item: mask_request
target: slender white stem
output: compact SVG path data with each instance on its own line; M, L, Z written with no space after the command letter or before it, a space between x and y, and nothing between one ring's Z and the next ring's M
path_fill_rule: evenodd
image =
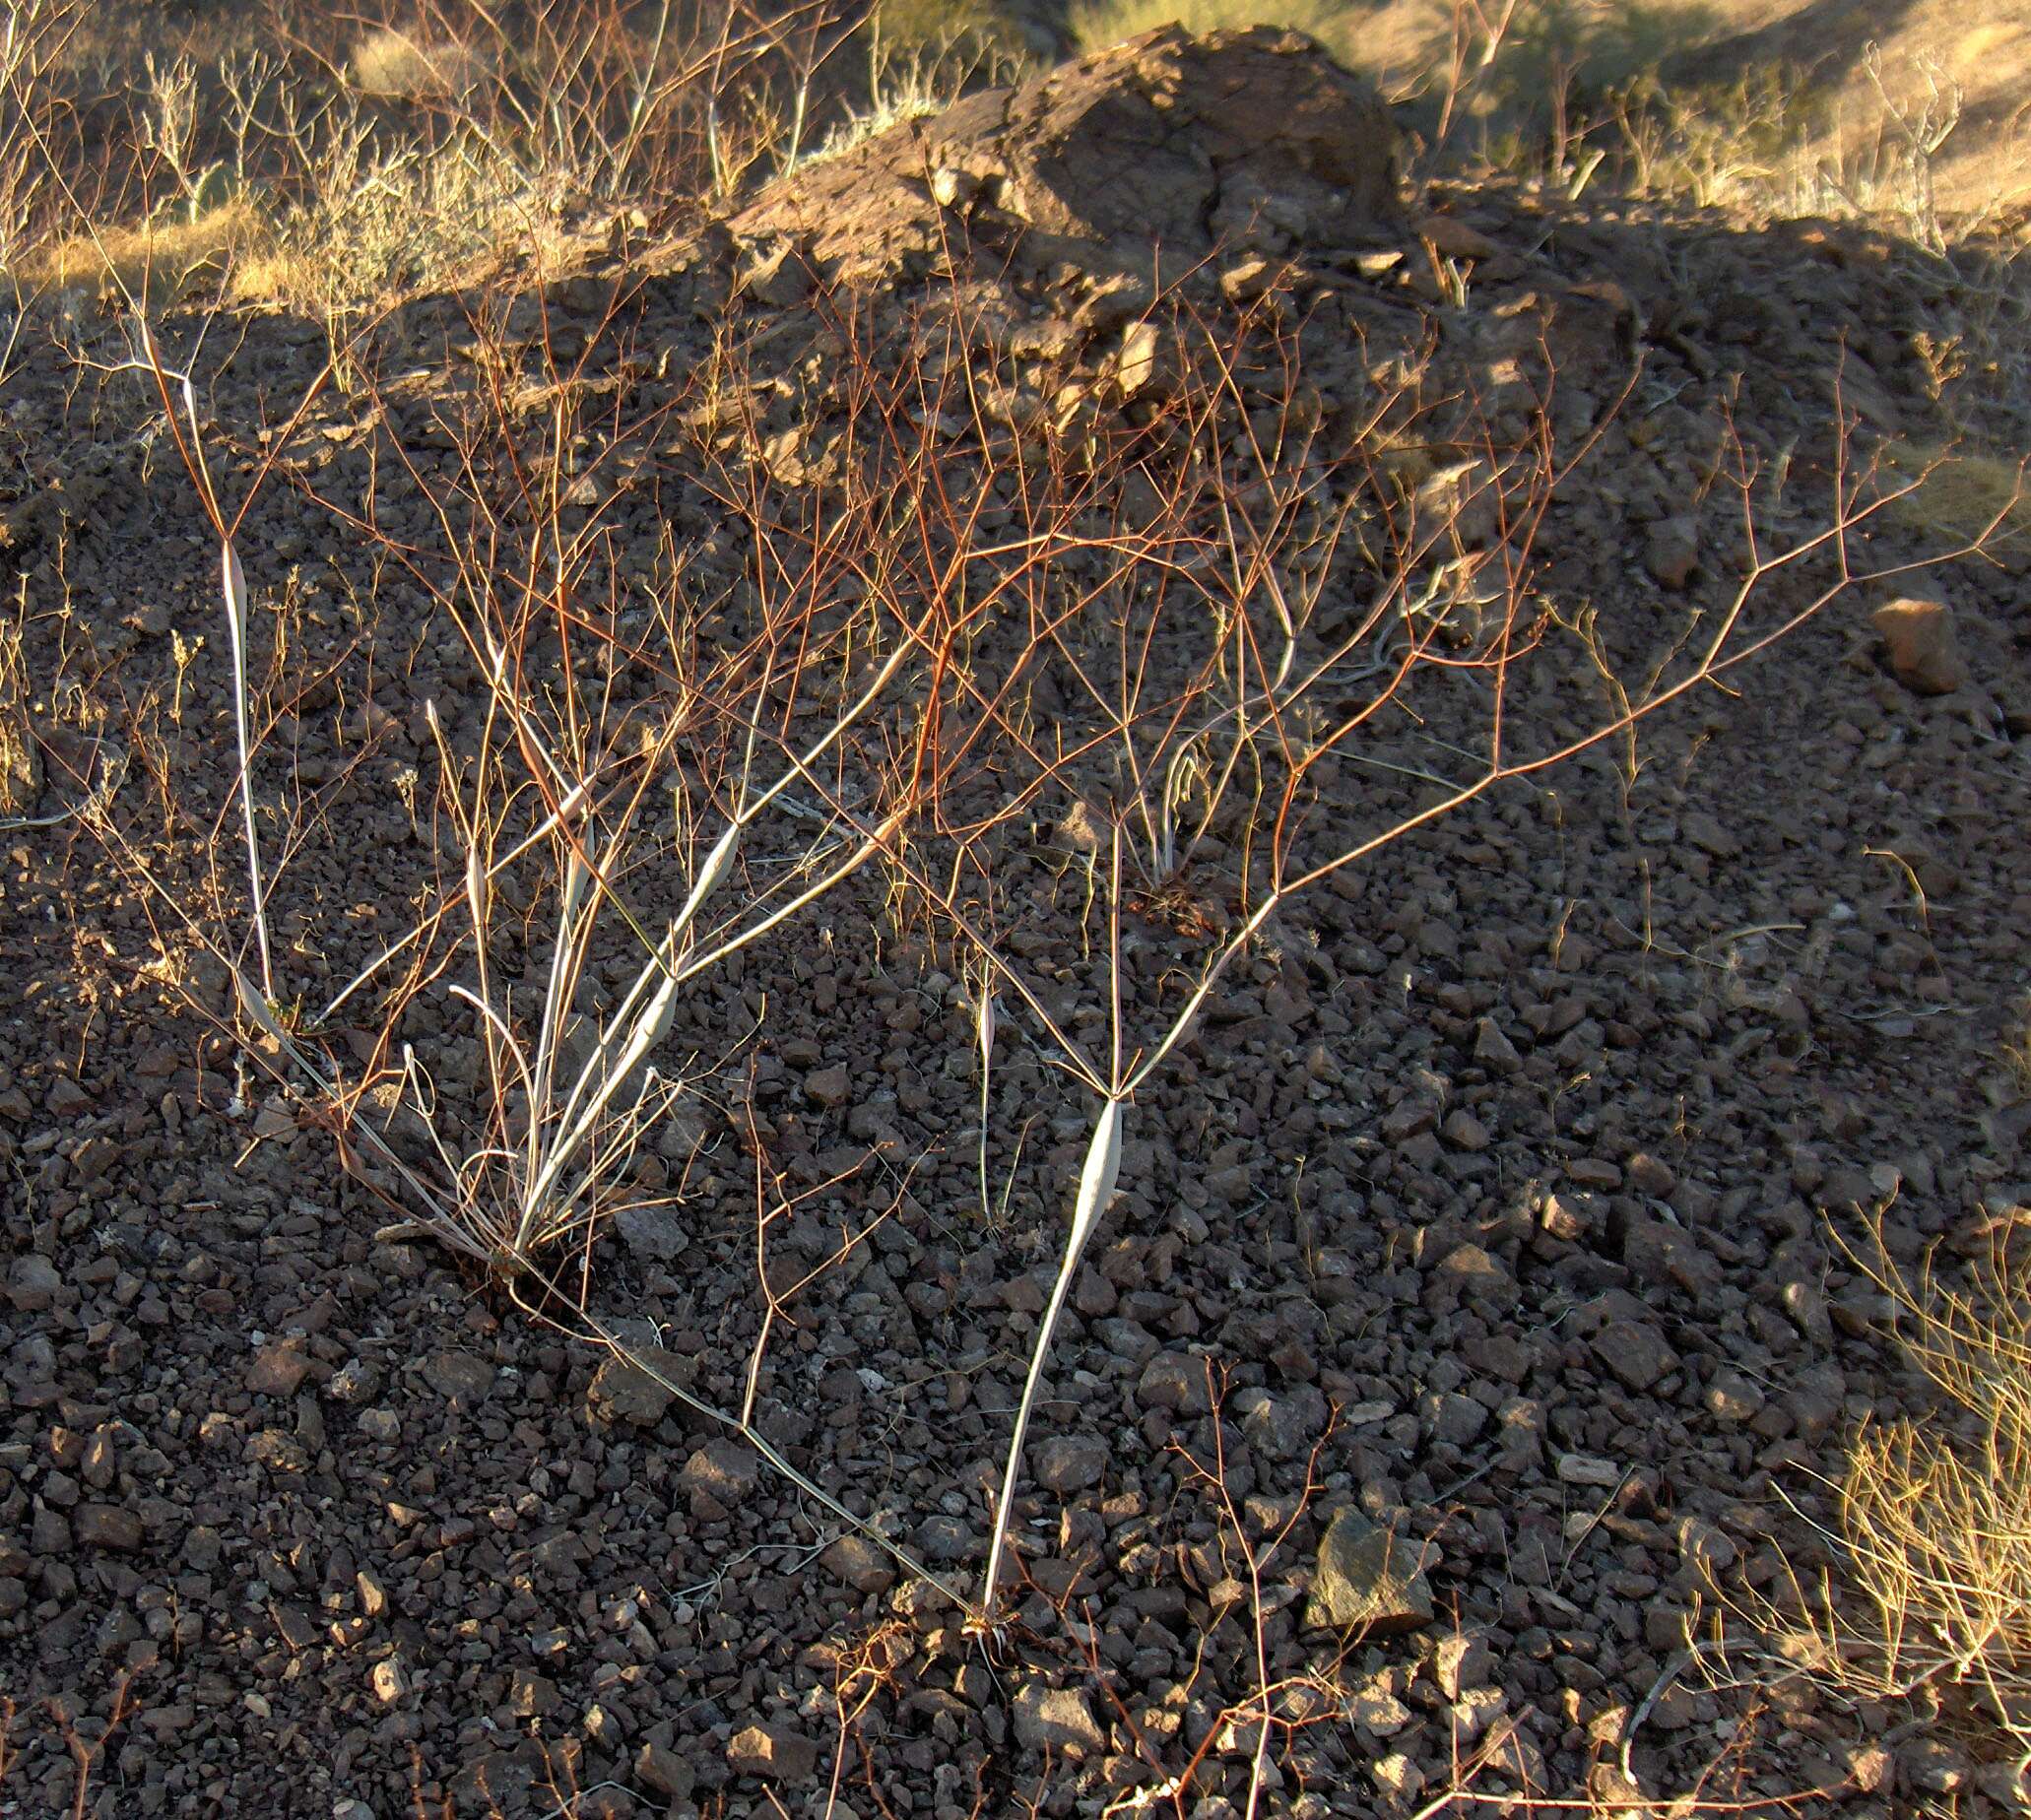
M1026 1428L1055 1327L1088 1240L1114 1191L1119 1169L1125 1102L1120 1096L1107 1099L1095 1127L1082 1170L1074 1217L1049 1303L1040 1324L1016 1416L995 1515L992 1540L984 1578L981 1604L992 1615L1013 1501L1019 1476Z
M233 704L237 757L237 782L247 854L253 925L264 995L272 1002L275 994L269 936L265 912L265 889L251 790L250 742L247 708L248 691L246 581L229 534L222 540L222 576L233 671Z

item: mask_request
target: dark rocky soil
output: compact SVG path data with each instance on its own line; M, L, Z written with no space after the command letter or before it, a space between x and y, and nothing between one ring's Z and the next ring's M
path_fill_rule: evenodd
M0 543L20 592L0 649L0 1689L15 1703L0 1814L507 1815L1244 1812L1258 1751L1259 1649L1277 1692L1258 1811L1308 1816L1455 1811L1426 1805L1455 1784L1482 1792L1659 1804L1701 1787L1716 1802L1802 1792L1807 1812L2009 1811L2008 1772L1952 1726L1825 1697L1792 1670L1760 1613L1840 1569L1831 1523L1845 1436L1919 1396L1835 1239L1878 1212L1894 1253L1975 1235L2025 1201L2031 556L2020 540L1987 556L1861 585L1642 734L1523 779L1377 853L1281 913L1133 1115L1120 1193L1081 1272L1045 1377L1015 1527L1023 1578L992 1647L964 1634L961 1608L786 1485L668 1390L533 1320L441 1247L376 1237L390 1216L235 1032L222 975L178 921L238 951L228 644L215 547L122 323L27 339L6 383ZM669 245L623 245L503 312L528 370L490 377L473 296L394 312L360 344L358 373L299 405L327 353L321 331L282 318L169 322L169 358L189 360L223 493L265 476L238 537L252 588L280 998L321 1001L443 880L426 698L476 714L471 659L426 585L445 572L461 410L504 386L540 430L557 361L576 369L615 574L657 575L675 552L688 587L732 589L748 560L718 503L729 475L772 488L779 518L831 477L849 342L891 370L982 367L1012 409L1103 440L1136 429L1150 339L1183 317L1237 335L1272 318L1296 373L1256 380L1352 440L1373 370L1422 361L1426 397L1475 397L1492 441L1541 432L1562 455L1600 434L1543 516L1530 588L1627 679L1713 618L1744 574L1742 503L1716 469L1737 442L1787 482L1755 493L1770 550L1824 523L1845 412L1854 471L1892 438L2007 427L1979 371L1942 394L1936 351L1995 302L2021 330L2023 303L1973 254L1956 265L1824 224L1752 228L1502 188L1399 196L1385 127L1361 95L1300 47L1163 41L820 167L726 227ZM670 1039L697 1095L658 1161L676 1211L608 1234L591 1294L670 1375L720 1407L738 1405L766 1304L755 1284L758 1148L797 1192L826 1184L790 1226L793 1257L885 1216L791 1306L760 1382L756 1423L800 1466L947 1584L968 1592L1093 1108L1030 1044L1008 1034L990 1086L1005 1212L982 1218L974 1020L936 919L875 868L688 1000ZM1002 926L1056 1016L1091 1037L1092 942L1076 805L1039 798ZM1316 814L1335 834L1400 818L1474 733L1466 699L1432 683ZM1248 883L1229 847L1132 923L1145 953L1184 963ZM1600 663L1549 638L1520 684L1518 719L1556 737L1599 723ZM1850 540L1857 572L1924 562L1959 541L1911 510L1884 510ZM420 1000L406 1035L453 1102L473 1094L471 1020ZM1871 614L1919 594L1950 607L1956 652L1898 656ZM1833 579L1827 557L1766 578L1757 624L1792 613ZM744 360L738 435L707 386L716 358ZM980 421L932 417L939 459L959 472ZM1363 597L1350 554L1319 609Z

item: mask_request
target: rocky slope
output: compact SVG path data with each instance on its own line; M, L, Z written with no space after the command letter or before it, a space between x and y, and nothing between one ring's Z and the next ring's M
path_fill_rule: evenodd
M92 1739L91 1812L336 1816L461 1813L1159 1813L1353 1815L1417 1812L1445 1790L1664 1802L1695 1788L1853 1814L2005 1812L2019 1793L1978 1740L1818 1695L1748 1615L1817 1575L1846 1433L1918 1398L1828 1227L1878 1210L1894 1251L1972 1243L2026 1197L2026 1098L2001 1057L2021 1019L2031 767L2026 547L1852 588L1761 657L1621 745L1474 802L1293 905L1136 1111L1121 1186L1053 1349L1016 1525L1022 1573L1008 1633L985 1653L950 1598L804 1501L660 1387L546 1331L431 1246L376 1239L388 1215L221 1022L218 972L72 806L98 788L129 849L196 920L232 917L226 645L198 505L111 322L28 353L7 382L5 542L39 777L15 765L0 895L4 1307L0 1342L0 1686L19 1704L0 1811L62 1808ZM542 427L568 401L600 576L650 577L745 626L753 549L728 499L807 546L892 473L865 432L869 389L954 482L1023 448L1103 524L1047 578L1077 591L1164 500L1146 496L1194 347L1227 349L1233 397L1207 405L1216 450L1284 445L1313 504L1379 486L1377 516L1322 555L1302 636L1327 651L1391 571L1391 536L1438 526L1434 573L1514 576L1540 634L1517 682L1517 734L1560 739L1716 621L1751 571L1738 473L1766 554L1808 538L1874 452L1997 406L1942 388L1940 358L2006 275L1824 223L1761 230L1505 188L1401 192L1386 115L1300 40L1157 36L815 167L701 238L615 250L539 293L426 299L392 315L298 415L326 352L307 324L172 322L226 487L264 477L242 527L269 735L258 782L303 831L273 902L290 997L344 978L445 868L422 701L473 702L472 661L431 600L482 421ZM767 1437L954 1585L982 1564L995 1467L1045 1295L1091 1105L1019 1043L991 1085L1005 1218L979 1218L973 1019L948 948L877 878L681 1008L671 1046L702 1058L671 1215L611 1234L593 1294L698 1396L733 1407L760 1326L753 1147L817 1199L794 1255L822 1262L828 1225L884 1217L799 1300L758 1398ZM1008 840L1007 939L1069 1026L1093 980L1073 769ZM1335 839L1403 817L1483 728L1470 684L1435 673L1307 812ZM1251 888L1248 851L1216 840L1189 888L1141 900L1133 1011L1149 1011ZM1905 501L1853 531L1851 571L1926 563L1962 532ZM432 998L406 1029L458 1101L472 1029ZM1764 578L1756 624L1774 627L1840 575L1832 549ZM1559 479L1520 521L1473 465L1535 447ZM961 521L1009 548L1036 494L1014 492ZM1039 681L1040 722L1078 727L1076 676ZM1006 786L985 775L954 786L951 822ZM1260 1648L1278 1720L1259 1756ZM1870 614L1924 593L1940 616Z

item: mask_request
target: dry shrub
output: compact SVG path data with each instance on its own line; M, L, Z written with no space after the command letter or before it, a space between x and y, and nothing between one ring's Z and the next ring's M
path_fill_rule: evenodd
M1964 536L1969 528L1997 525L1996 542L2020 547L2031 538L2031 504L2023 463L1963 445L1950 447L1900 439L1884 450L1885 467L1897 477L1923 478L1920 488L1898 503L1897 516L1904 522L1949 536Z
M1018 20L994 0L884 0L869 13L868 33L885 46L908 51L927 46L948 47L963 39L1014 54L1028 49L1028 39Z
M467 95L494 74L494 61L486 47L450 41L426 43L397 30L383 28L370 33L356 46L350 64L351 81L361 93L387 100L442 100Z
M31 692L17 624L0 623L0 826L13 819L32 813L42 786L43 767L32 721Z
M1019 45L992 26L965 24L929 38L906 32L895 37L886 36L886 10L873 16L867 35L866 107L849 105L817 149L800 163L839 157L902 122L940 114L966 94L982 88L1016 86L1036 67Z
M62 237L23 263L17 277L28 291L86 289L96 293L113 292L159 307L201 288L217 288L240 260L263 245L267 231L256 211L242 200L208 210L194 219L172 217Z
M280 299L316 314L344 313L390 294L451 281L464 270L502 257L543 251L534 243L550 216L517 169L476 135L453 134L434 146L412 141L389 144L342 130L317 147L300 198L276 212L267 240L236 263L232 291L243 299Z
M1068 24L1075 45L1083 52L1101 49L1176 22L1197 35L1214 31L1264 26L1299 31L1317 39L1341 60L1351 64L1357 16L1336 0L1081 0L1070 10Z
M1944 1415L1871 1423L1857 1437L1842 1493L1842 1517L1857 1574L1870 1601L1873 1633L1843 1655L1845 1671L1862 1673L1873 1694L1926 1693L1968 1708L1963 1716L2001 1724L2021 1758L2031 1757L2031 1210L2017 1207L1996 1222L1980 1255L1948 1275L1932 1252L1913 1269L1896 1263L1880 1240L1861 1265L1898 1311L1905 1352L1944 1400Z

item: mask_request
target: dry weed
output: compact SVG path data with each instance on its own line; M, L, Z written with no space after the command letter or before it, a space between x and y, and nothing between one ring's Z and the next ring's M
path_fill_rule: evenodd
M1348 9L1330 0L1081 0L1069 11L1068 26L1074 42L1082 50L1098 50L1175 22L1196 34L1260 26L1299 31L1317 39L1344 63L1354 64L1359 27Z
M1895 1310L1903 1351L1942 1400L1940 1417L1906 1417L1866 1425L1854 1444L1841 1500L1842 1521L1857 1575L1868 1598L1873 1623L1835 1658L1871 1692L1902 1697L1925 1691L1947 1707L1997 1723L2015 1742L2020 1770L2031 1761L2031 1211L2018 1207L1993 1221L1966 1263L1943 1264L1935 1250L1911 1268L1899 1264L1877 1228L1869 1250L1850 1252Z
M467 96L497 71L497 59L487 46L453 41L426 42L399 31L383 27L362 38L355 49L348 69L353 84L363 94L384 99L444 101Z

